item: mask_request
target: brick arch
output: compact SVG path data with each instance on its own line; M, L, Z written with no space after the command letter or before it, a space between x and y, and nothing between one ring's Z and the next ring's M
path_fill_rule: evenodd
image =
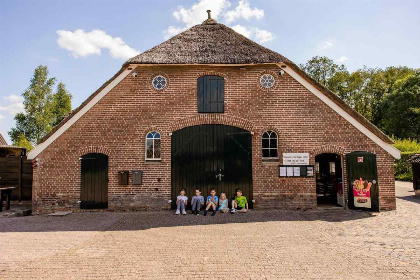
M225 80L226 82L227 78L227 75L225 73L213 71L208 71L204 72L201 72L196 75L196 79L199 79L201 77L210 75L223 77Z
M140 131L142 139L146 139L147 134L150 132L155 131L161 134L161 138L163 135L163 133L164 129L160 127L154 125L150 125L152 126L149 126L145 129Z
M88 146L90 147L86 147L79 150L79 155L82 156L89 153L99 153L104 154L108 156L112 155L111 154L111 152L108 148L97 146Z
M338 146L329 144L327 145L320 146L312 150L311 154L314 156L324 153L332 153L337 154L341 156L344 156L346 153L345 148Z
M212 114L206 114L177 120L171 123L169 126L170 131L173 132L181 129L186 127L205 124L217 124L228 125L244 129L252 132L254 127L253 123L246 119L235 116L231 116Z

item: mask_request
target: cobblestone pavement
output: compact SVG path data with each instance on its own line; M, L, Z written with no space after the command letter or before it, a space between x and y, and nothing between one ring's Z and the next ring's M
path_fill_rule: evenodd
M213 217L193 216L174 216L171 212L79 213L61 217L39 216L0 219L0 279L108 279L112 278L127 279L191 279L370 279L420 279L420 198L415 197L410 184L397 182L397 211L374 213L344 210L288 211L255 211L245 214L226 214Z

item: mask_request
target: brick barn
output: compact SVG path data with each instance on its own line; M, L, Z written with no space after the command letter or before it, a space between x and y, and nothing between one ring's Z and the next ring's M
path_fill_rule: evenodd
M393 169L393 158L400 158L400 152L392 146L392 140L336 96L307 75L287 58L256 43L211 18L128 60L117 73L51 131L28 156L35 161L33 177L33 211L46 212L65 210L105 208L117 210L169 209L181 188L185 188L190 198L196 186L206 195L211 187L233 196L236 188L242 188L253 208L310 209L327 205L378 210L391 210L396 208Z

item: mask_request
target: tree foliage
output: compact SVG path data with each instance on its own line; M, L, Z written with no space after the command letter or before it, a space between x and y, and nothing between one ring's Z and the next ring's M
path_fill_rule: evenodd
M418 108L419 96L416 90L419 86L419 80L413 77L419 74L420 70L402 66L396 67L389 67L385 69L373 68L364 67L353 72L349 72L344 65L338 65L332 60L326 57L320 57L316 56L300 67L316 80L328 88L335 93L350 106L374 124L390 135L393 135L399 138L408 137L419 139L418 121Z
M49 72L46 66L39 65L35 70L33 78L30 81L30 86L23 92L24 102L24 113L18 113L15 117L16 126L12 128L9 134L14 144L16 145L25 138L32 145L36 145L65 115L71 111L71 95L65 89L64 84L59 83L56 94L53 90L57 79L48 77Z

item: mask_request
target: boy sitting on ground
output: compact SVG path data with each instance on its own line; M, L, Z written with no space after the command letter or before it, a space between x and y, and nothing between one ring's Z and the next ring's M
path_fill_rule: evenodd
M201 194L201 191L198 189L196 189L194 197L193 195L191 200L192 210L192 214L199 215L199 213L202 205L203 207L204 203L204 198Z
M204 216L208 215L207 214L207 212L211 207L213 210L213 214L212 212L211 216L214 216L216 213L218 202L218 196L216 195L216 191L213 187L210 192L210 195L207 197L206 202L207 206L205 210L204 211Z
M231 213L239 212L244 213L248 211L248 204L247 200L245 196L243 196L243 193L241 189L237 189L235 198L232 201L232 206Z

